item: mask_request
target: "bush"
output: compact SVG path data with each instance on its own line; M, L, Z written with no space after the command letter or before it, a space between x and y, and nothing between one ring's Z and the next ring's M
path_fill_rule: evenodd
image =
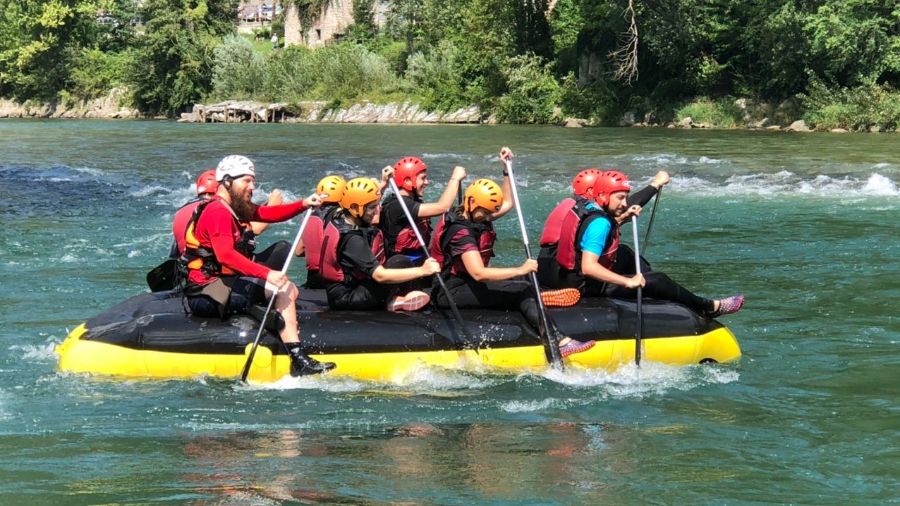
M508 87L508 92L500 97L494 110L499 121L514 123L547 123L559 119L554 117L554 111L561 94L560 86L553 75L550 64L546 64L543 59L533 54L527 54L508 58L503 70L503 75L506 79Z
M223 43L214 49L213 84L212 96L221 99L243 99L253 97L261 91L263 86L263 61L261 56L255 52L250 42L243 37L233 35L225 36Z
M695 101L688 103L677 110L675 114L675 120L678 121L688 117L692 118L694 123L704 123L714 127L732 128L739 124L742 119L742 113L740 109L734 105L734 100L728 97L717 100L713 100L702 97Z
M106 95L109 91L123 83L132 55L126 52L116 53L105 53L97 49L83 49L79 55L74 60L70 75L70 84L69 88L70 96L77 99L87 100Z
M407 61L406 83L410 91L419 97L421 105L429 110L449 111L468 105L466 98L459 67L459 51L450 41L442 41L440 45L428 55L422 52L415 52Z
M896 130L900 125L900 92L889 85L880 85L873 83L851 88L830 89L819 81L813 81L808 88L807 93L797 95L805 109L804 120L819 129L842 128L856 130L864 130L875 125L883 130Z
M616 104L616 97L614 91L601 82L594 83L588 86L579 86L574 73L570 72L561 81L559 103L564 115L594 120L598 123L616 124L619 118L612 118L618 111Z
M311 52L313 58L317 85L312 93L317 97L324 99L350 99L369 93L379 91L390 91L398 86L397 78L391 71L386 59L353 42L329 45Z

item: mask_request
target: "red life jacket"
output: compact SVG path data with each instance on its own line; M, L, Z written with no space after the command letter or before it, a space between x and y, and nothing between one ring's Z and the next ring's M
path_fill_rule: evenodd
M423 246L419 242L413 229L409 224L404 215L406 225L399 231L393 243L388 245L387 249L392 253L410 253L417 254L421 253ZM419 231L426 243L430 240L432 233L431 222L429 218L423 218L417 217L416 222ZM394 205L401 206L399 202L393 203L399 197L394 194L390 194L382 206ZM386 238L386 243L390 243L390 238Z
M335 219L330 220L325 224L321 246L321 255L320 274L327 283L341 283L348 279L361 280L367 277L363 272L346 272L340 264L340 254L348 237L355 234L363 237L370 246L372 252L379 264L383 264L385 260L385 253L382 232L375 227L357 228L351 228L339 214Z
M188 270L200 270L208 277L232 276L236 274L233 270L223 266L217 259L213 250L204 248L194 234L196 226L201 215L208 205L219 198L215 197L206 201L199 202L187 224L184 234L185 249L179 261ZM252 230L249 223L239 221L232 211L232 215L242 231L241 238L234 244L234 249L246 257L251 258L255 248L255 235Z
M443 214L433 235L430 247L430 255L441 264L443 273L453 275L467 274L462 261L455 262L450 253L450 241L461 229L467 229L477 242L480 254L484 265L487 266L494 255L493 247L496 239L496 234L490 222L477 223L460 218L454 210Z
M310 216L309 220L302 236L304 248L304 254L306 258L306 266L308 271L319 271L321 266L324 253L323 246L324 230L326 225L331 219L338 208L338 205L326 205L314 210Z
M589 201L582 198L575 199L567 198L562 201L551 213L545 223L540 243L542 250L546 250L555 257L558 264L567 270L580 272L581 254L580 246L581 238L589 223L598 218L602 217L611 221L611 232L604 247L603 253L600 257L599 263L606 268L611 268L615 261L615 256L619 242L619 232L617 224L608 215L605 211L594 207L588 208Z

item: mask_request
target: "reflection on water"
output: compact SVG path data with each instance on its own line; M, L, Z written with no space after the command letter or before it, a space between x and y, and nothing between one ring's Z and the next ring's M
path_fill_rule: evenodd
M567 497L602 499L607 484L598 480L598 471L626 474L635 467L627 452L617 451L618 437L606 438L609 426L588 424L556 423L536 425L487 423L439 425L424 423L414 423L374 432L351 435L289 430L266 432L237 431L213 435L181 436L180 441L185 459L180 480L190 495L199 495L190 504L257 504L261 501L296 501L322 503L389 502L443 502L452 497L492 501L555 501ZM348 467L365 467L355 480L343 487L339 486L342 470Z

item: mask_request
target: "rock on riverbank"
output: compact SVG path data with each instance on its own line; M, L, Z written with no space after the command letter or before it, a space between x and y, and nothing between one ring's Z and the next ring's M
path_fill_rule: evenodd
M320 101L307 101L294 104L276 103L272 104L246 101L227 101L211 105L195 104L191 113L183 113L179 121L184 122L233 122L336 123L421 123L474 124L491 122L491 118L485 116L477 106L473 106L449 112L430 112L410 102L382 104L364 103L355 104L347 108L338 108L330 107L328 102Z
M63 102L53 103L20 103L0 98L0 118L75 118L108 119L138 118L145 117L138 110L120 106L126 93L124 89L118 88L112 90L104 97L86 101L79 101L69 104Z

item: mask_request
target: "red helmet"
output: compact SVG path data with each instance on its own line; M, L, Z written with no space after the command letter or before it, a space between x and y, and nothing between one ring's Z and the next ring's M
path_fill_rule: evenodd
M610 194L620 191L631 191L631 186L626 175L618 171L609 170L602 173L596 178L593 188L594 197L599 205L606 206L609 202L609 198Z
M593 191L593 188L596 178L602 174L602 170L595 168L581 170L574 178L572 184L573 191L576 196L588 197L587 193L589 190Z
M200 174L196 182L196 186L197 194L200 195L214 193L217 191L218 184L216 180L216 169L210 169Z
M426 171L428 167L419 158L413 157L405 157L394 163L394 178L395 182L399 188L412 192L415 188L415 181L419 173ZM406 182L407 178L411 182Z

